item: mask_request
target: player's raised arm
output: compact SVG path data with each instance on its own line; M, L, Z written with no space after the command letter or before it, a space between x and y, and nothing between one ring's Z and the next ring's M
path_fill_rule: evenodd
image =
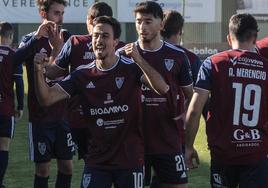
M66 93L61 89L59 85L57 85L57 84L51 87L49 87L45 81L44 76L44 65L47 60L47 58L46 54L39 53L35 55L34 60L34 66L35 86L35 92L38 100L41 105L45 106L49 106L59 101L69 97L67 93Z
M133 58L135 63L140 67L144 74L144 75L142 78L142 82L151 88L156 92L159 94L164 94L169 90L169 86L165 81L161 75L152 67L141 57L139 53L135 44L136 43L129 43L124 47L125 49L126 55L128 55Z

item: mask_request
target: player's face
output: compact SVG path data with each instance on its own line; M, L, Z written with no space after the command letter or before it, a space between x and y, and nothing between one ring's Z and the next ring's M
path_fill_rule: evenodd
M137 32L141 41L142 42L149 43L155 39L159 36L160 36L160 30L161 30L163 26L162 21L160 18L156 18L152 15L151 14L137 13L135 17L136 17L136 19L135 23Z
M114 39L112 26L108 24L98 24L93 28L92 39L93 48L96 58L96 59L100 59L103 60L112 56L115 52L115 47L117 43L117 39Z
M63 23L64 8L65 8L63 4L59 4L55 2L55 3L52 4L49 9L47 13L46 11L46 18L48 21L52 21L60 25Z

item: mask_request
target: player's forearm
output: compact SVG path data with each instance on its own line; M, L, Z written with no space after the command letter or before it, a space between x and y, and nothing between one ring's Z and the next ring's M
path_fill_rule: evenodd
M24 85L23 81L22 76L16 76L15 79L16 93L17 101L18 105L17 110L23 110L24 102Z
M185 122L186 126L186 144L185 142L186 147L191 148L193 147L194 141L199 127L199 123L204 105L207 100L208 96L209 96L209 92L204 90L197 90L199 91L195 91L193 95L186 114L186 118Z
M53 80L59 77L64 76L66 75L66 71L57 66L55 63L50 64L50 62L46 67L46 71L45 73L48 78Z
M143 72L146 79L148 83L153 90L159 94L165 94L169 90L169 86L165 81L161 75L151 66L142 58L138 59L140 60L135 60L135 61L139 67L140 67Z
M35 85L35 90L36 96L41 106L47 106L51 105L52 96L50 96L50 91L49 93L50 88L45 81L43 70L43 66L35 63L34 67Z
M17 49L15 54L14 55L12 59L13 61L13 63L17 64L15 65L21 64L30 56L34 54L36 50L35 49L37 42L38 44L38 39L37 39L33 36L26 42L25 42L23 46Z
M199 122L201 114L194 110L189 106L188 110L186 114L186 118L185 122L186 126L185 139L185 143L186 147L191 148L193 148L195 138L198 131L199 126Z

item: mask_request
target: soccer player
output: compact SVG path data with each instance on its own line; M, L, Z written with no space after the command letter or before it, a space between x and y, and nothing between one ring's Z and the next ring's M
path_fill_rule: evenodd
M11 24L7 22L0 22L0 188L4 188L3 181L4 176L8 165L9 153L9 147L10 141L13 136L14 130L14 116L17 121L22 118L23 112L23 108L24 88L22 76L22 65L18 66L14 66L12 62L12 57L15 53L13 49L10 47L13 41L14 31ZM13 85L15 81L16 85L16 93L18 105L16 110L15 110Z
M190 75L190 66L187 58L183 50L161 40L160 32L163 28L163 12L161 7L158 3L151 1L138 3L134 11L136 22L136 29L140 39L135 43L142 57L163 76L170 87L170 89L166 95L162 96L159 95L145 86L142 87L142 97L144 105L144 123L146 160L150 160L158 179L163 187L172 188L178 188L187 187L187 175L184 163L184 158L182 154L182 141L181 139L183 120L174 120L175 117L182 112L178 112L177 94L181 89L186 99L190 99L192 94L192 79ZM118 54L124 55L119 49Z
M50 57L50 61L48 66L46 66L46 75L50 78L54 79L60 76L64 76L66 72L70 67L70 72L74 71L78 67L83 64L87 64L95 60L95 56L92 47L92 38L93 20L97 17L106 15L107 16L113 16L112 8L104 2L96 2L88 9L87 22L88 35L74 35L70 37L63 47L60 53L57 57ZM78 147L78 157L82 159L86 149L86 145L81 145L84 143L83 139L90 135L86 135L87 132L82 129L88 125L84 120L79 98L75 96L69 103L68 115L68 119L69 125L71 129L74 140Z
M66 5L66 0L37 0L37 4L39 9L39 13L42 19L42 23L36 31L23 37L22 41L19 48L14 55L14 63L19 64L25 62L27 71L29 89L28 90L29 123L29 133L30 155L30 159L35 162L35 170L34 187L39 188L48 187L48 181L50 170L51 159L56 157L58 170L56 183L56 187L70 187L72 172L72 157L75 148L69 128L65 120L66 101L59 103L47 108L40 106L36 98L36 94L34 90L34 67L33 60L36 53L42 53L50 55L52 50L51 46L53 46L54 52L57 53L67 39L69 35L66 31L59 31L63 21L64 9ZM45 80L52 86L55 82L47 79Z
M126 45L125 48L126 53L132 57L134 61L127 59L122 59L115 55L115 50L121 31L119 22L111 17L104 16L95 18L92 39L93 50L97 59L88 65L83 65L79 67L62 81L50 88L44 81L42 72L45 55L39 53L35 58L35 62L36 90L39 101L44 105L50 105L60 100L78 95L83 100L82 106L87 123L87 131L92 134L86 141L88 151L85 156L86 166L83 176L85 177L81 186L83 188L110 188L114 182L115 187L122 188L132 188L143 187L143 175L144 149L142 129L141 104L141 82L152 88L160 94L165 94L169 90L169 86L165 82L158 72L156 71L141 57L133 43Z
M241 188L254 188L252 187L265 188L268 184L268 129L267 125L268 119L268 82L267 78L268 70L268 61L254 51L258 30L258 26L254 17L249 14L236 14L231 17L229 23L229 33L227 38L232 50L225 51L212 56L206 59L201 66L196 84L194 93L187 112L186 119L186 161L189 168L196 167L198 162L198 156L196 151L193 146L196 134L198 130L200 116L204 105L209 95L211 95L208 116L206 123L206 129L208 140L208 144L211 154L211 187L223 187L234 188L239 186Z
M189 60L191 66L192 76L194 83L195 83L199 69L201 65L201 62L198 56L193 53L180 45L183 32L184 19L180 13L174 10L166 10L165 12L164 10L163 28L161 31L161 35L163 38L163 40L171 44L172 44L181 49L185 52ZM180 90L177 97L178 101L178 106L180 114L177 115L176 119L185 119L185 116L186 112L189 102L182 100L184 98L183 94L184 93ZM153 176L152 181L151 188L155 188L160 187L159 182L156 176ZM150 176L150 167L145 170L146 174L145 175L149 174L148 175L149 177L146 177L148 186L149 184ZM204 108L204 110L203 114L205 119L206 119L207 109L208 108ZM183 148L183 153L184 151L184 134L181 134L182 138ZM185 127L183 124L179 124L183 127L181 127L183 133L184 133Z

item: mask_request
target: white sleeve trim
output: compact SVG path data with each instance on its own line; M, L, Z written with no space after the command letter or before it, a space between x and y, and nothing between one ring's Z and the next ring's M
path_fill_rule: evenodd
M184 87L189 87L193 85L193 81L192 83L188 85L180 86L181 87L186 88Z
M206 89L198 87L194 87L194 90L197 89L206 91L211 92L211 90Z
M55 66L62 70L64 70L64 71L68 69L60 67L57 63L56 64L55 62Z
M12 74L15 76L22 76L22 74Z

